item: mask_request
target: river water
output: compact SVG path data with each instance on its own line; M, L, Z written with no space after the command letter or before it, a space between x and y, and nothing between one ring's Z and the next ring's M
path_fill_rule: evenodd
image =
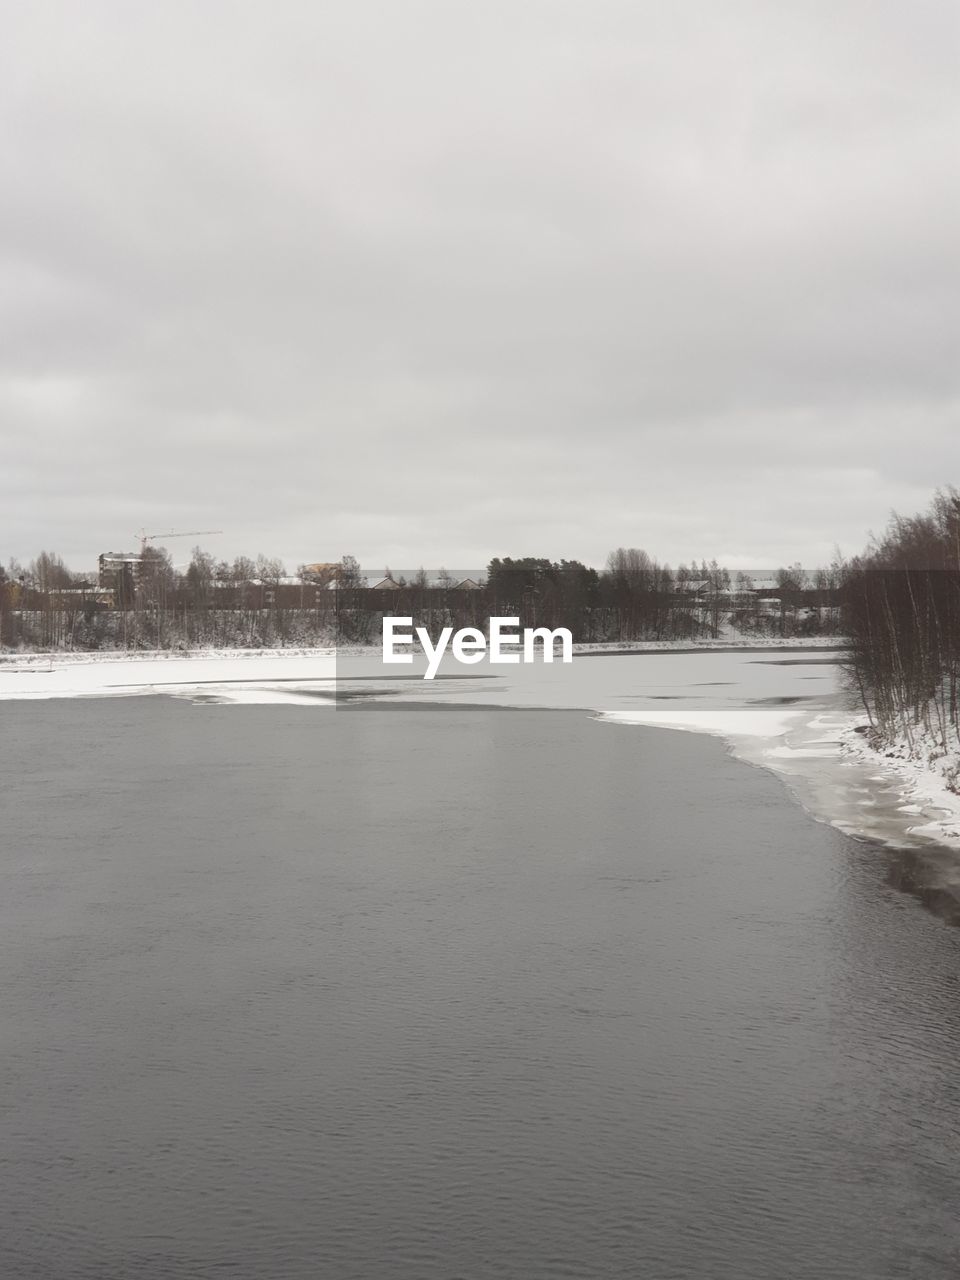
M613 727L582 712L363 703L317 712L301 706L227 706L138 698L5 703L0 740L2 891L0 898L0 1273L6 1280L247 1278L655 1277L660 1280L955 1278L960 1268L960 934L890 885L898 854L810 819L776 776L734 758L720 739L647 727Z

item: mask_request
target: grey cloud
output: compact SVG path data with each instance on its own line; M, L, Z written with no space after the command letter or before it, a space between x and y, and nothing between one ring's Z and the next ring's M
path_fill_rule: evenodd
M491 554L554 554L601 562L611 546L629 542L673 561L713 553L748 565L828 558L835 543L854 552L894 505L909 511L960 470L957 419L958 16L951 4L494 3L125 5L117 3L0 5L8 37L0 54L0 134L7 196L0 217L0 408L4 445L0 555L28 556L49 545L80 567L142 526L223 527L216 554L275 552L291 563L352 552L369 563L483 563Z

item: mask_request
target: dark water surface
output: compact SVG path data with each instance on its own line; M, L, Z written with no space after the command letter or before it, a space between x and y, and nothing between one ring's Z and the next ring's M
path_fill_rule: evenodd
M731 759L719 740L660 730L611 728L576 712L207 706L150 699L5 704L0 710L0 846L0 1274L4 1279L370 1277L637 1277L730 1280L957 1277L960 1265L960 935L888 885L891 854L811 821L775 777Z

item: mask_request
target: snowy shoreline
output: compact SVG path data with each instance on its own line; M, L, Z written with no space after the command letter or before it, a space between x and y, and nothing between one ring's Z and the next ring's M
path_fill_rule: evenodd
M875 773L900 790L904 801L901 811L915 813L925 820L909 828L914 834L925 835L960 852L960 794L955 788L957 775L960 770L960 753L941 754L928 743L917 743L913 754L905 741L874 744L862 713L850 716L849 722L841 733L841 750L843 758L870 767Z
M231 694L234 701L271 701L271 687L291 683L302 685L335 681L337 650L320 649L165 651L51 654L21 654L0 656L0 700L18 700L125 696L159 694L183 695L203 689Z

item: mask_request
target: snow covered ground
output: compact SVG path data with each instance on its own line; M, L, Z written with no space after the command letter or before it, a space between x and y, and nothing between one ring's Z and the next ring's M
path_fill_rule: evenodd
M0 660L0 700L76 697L128 696L161 693L175 696L198 697L241 703L256 701L318 701L316 697L306 698L296 690L318 682L332 686L336 673L336 650L232 650L180 653L166 651L137 653L4 655Z
M679 652L697 652L705 650L750 649L812 649L835 650L846 642L840 637L827 635L783 637L747 636L729 629L717 639L699 639L694 641L656 640L592 643L581 643L573 646L576 653L631 652L651 652L665 650Z

